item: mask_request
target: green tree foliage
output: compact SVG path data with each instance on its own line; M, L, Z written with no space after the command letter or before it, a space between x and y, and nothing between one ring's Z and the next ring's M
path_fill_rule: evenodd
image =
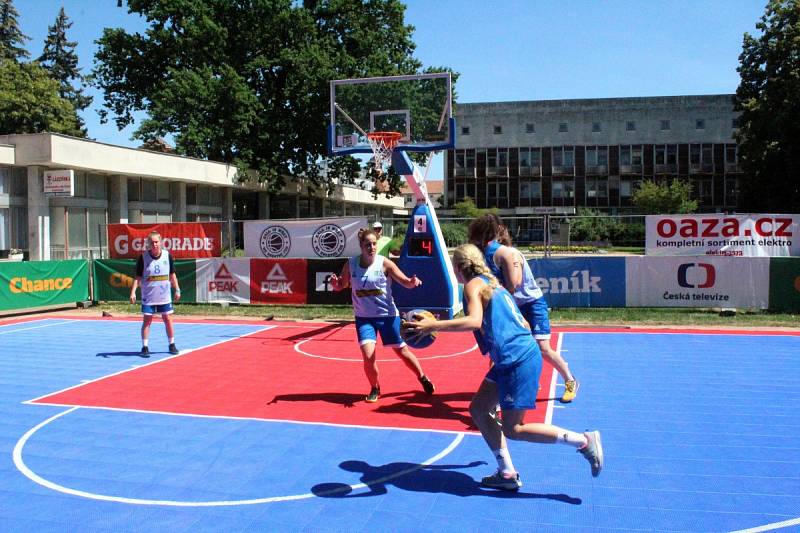
M740 188L740 209L744 211L800 213L800 0L770 0L761 19L755 26L761 33L757 38L745 32L738 70L742 78L734 99L735 109L741 112L737 139L741 164L746 176Z
M85 109L92 103L92 97L84 94L84 88L87 84L87 78L81 74L78 64L78 57L74 50L78 42L69 41L66 34L72 24L62 7L53 25L49 27L42 54L38 59L42 67L49 71L51 76L59 82L59 95L70 101L77 112ZM86 136L85 124L79 115L77 120L83 134L82 136Z
M54 132L77 136L81 135L76 114L72 105L69 101L60 97L58 93L58 82L50 77L48 72L36 63L19 63L10 59L0 59L0 134Z
M686 214L696 212L698 207L698 202L691 199L691 185L685 180L675 179L668 182L657 183L651 180L646 180L642 182L640 187L633 194L632 202L640 214Z
M29 54L24 45L30 38L22 33L17 22L18 14L13 4L13 0L0 0L0 59L10 59L16 61L29 58Z
M492 213L496 214L499 212L497 208L482 209L477 207L472 198L468 197L464 197L461 201L454 204L453 207L456 217L472 219L477 218L485 214Z
M314 185L331 187L331 178L352 183L359 167L352 158L336 158L323 173L319 166L326 156L326 133L329 109L329 80L418 73L422 64L411 56L415 47L411 39L413 28L404 23L405 6L397 0L148 0L128 0L129 11L146 17L150 25L143 34L130 34L121 29L106 29L100 39L93 76L104 94L103 120L112 117L120 129L134 122L134 112L144 110L149 118L142 122L133 137L143 139L174 135L177 153L231 163L241 170L250 169L273 190L283 186L283 176L305 176ZM389 179L391 193L398 194L400 179Z
M616 219L609 216L608 214L596 209L586 208L578 208L576 217L570 218L571 228L570 227L571 238L577 241L611 241L614 235L618 233L620 224Z

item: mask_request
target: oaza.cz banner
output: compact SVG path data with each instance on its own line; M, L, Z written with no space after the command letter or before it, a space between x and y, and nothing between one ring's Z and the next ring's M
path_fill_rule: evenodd
M89 298L89 271L88 262L84 260L66 260L64 261L42 261L8 262L0 263L0 310L22 309L84 301Z
M712 214L700 215L650 215L646 217L646 256L691 256L700 255L730 257L755 257L800 256L800 214L742 214L734 215Z
M244 222L245 256L263 258L320 258L324 259L353 256L361 253L357 236L360 228L367 226L367 218L352 218L344 217L333 219L265 220Z
M175 259L192 258L204 258L219 257L221 253L221 222L186 222L180 223L146 224L108 224L108 242L110 257L114 259L137 259L147 248L147 238L152 231L157 231L161 235L163 246Z

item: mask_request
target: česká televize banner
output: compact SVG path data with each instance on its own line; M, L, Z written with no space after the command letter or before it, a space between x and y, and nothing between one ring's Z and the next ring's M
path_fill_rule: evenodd
M219 257L221 253L221 222L186 222L184 223L137 224L111 224L107 225L109 251L110 257L114 259L136 259L146 248L146 240L151 231L158 231L162 238L163 248L167 249L174 259Z
M700 215L650 215L646 216L646 256L693 256L700 255L730 257L775 257L800 256L800 215L760 214L740 214L734 215L712 214Z
M0 310L23 309L84 301L89 299L89 269L88 262L84 260L65 260L63 261L42 261L8 262L0 263Z
M332 219L306 219L273 221L269 220L249 221L244 222L244 233L245 255L249 257L268 258L332 258L353 256L361 253L357 236L359 229L367 226L367 218L350 218L344 217Z

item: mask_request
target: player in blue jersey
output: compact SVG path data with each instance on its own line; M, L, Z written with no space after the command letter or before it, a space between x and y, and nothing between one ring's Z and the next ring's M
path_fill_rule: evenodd
M171 317L173 310L171 289L175 290L175 300L179 302L181 295L180 289L175 271L173 259L169 252L161 247L161 235L156 231L152 231L149 235L147 240L149 247L137 260L136 269L136 276L132 285L129 299L132 304L136 302L136 289L141 283L143 324L141 329L142 347L140 355L145 358L149 357L149 333L154 314L160 313L165 326L169 344L169 353L174 354L180 353L175 344L173 323Z
M484 254L485 261L495 276L508 291L514 295L514 300L522 313L531 326L534 338L538 344L544 358L548 360L559 373L565 384L565 390L560 401L567 403L572 401L576 396L579 386L568 365L560 353L550 346L551 332L547 303L543 293L537 284L530 267L520 251L511 247L510 236L495 214L487 214L473 221L469 227L469 241L480 248Z
M422 333L444 330L474 332L481 352L489 355L493 364L470 403L471 416L497 460L498 468L495 473L482 479L482 485L505 490L517 490L523 485L513 465L505 439L565 444L576 448L590 464L592 475L598 476L603 466L603 453L599 431L581 433L542 423L523 423L526 410L534 409L542 365L541 352L532 338L529 326L514 302L512 295L500 285L487 266L482 253L475 245L467 244L457 248L453 256L453 266L459 281L464 284L464 299L466 316L450 320L421 319L404 323L403 327ZM502 410L502 429L491 415L498 402Z
M418 360L400 336L400 316L392 296L392 283L396 282L409 289L417 288L423 283L415 275L411 277L406 276L395 263L377 253L378 238L374 229L364 228L358 232L361 254L348 260L339 276L331 275L331 287L336 291L351 287L357 335L364 363L364 370L371 387L365 401L372 403L377 401L380 395L379 373L375 351L378 332L381 337L384 346L391 347L411 371L415 373L425 392L430 395L435 391L434 385L424 373Z

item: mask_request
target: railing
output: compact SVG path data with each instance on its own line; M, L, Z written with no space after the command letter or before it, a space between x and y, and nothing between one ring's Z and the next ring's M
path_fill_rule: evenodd
M673 174L677 173L677 164L657 164L653 166L656 174Z
M628 165L620 165L619 169L621 174L641 174L642 170L642 164L630 164Z

